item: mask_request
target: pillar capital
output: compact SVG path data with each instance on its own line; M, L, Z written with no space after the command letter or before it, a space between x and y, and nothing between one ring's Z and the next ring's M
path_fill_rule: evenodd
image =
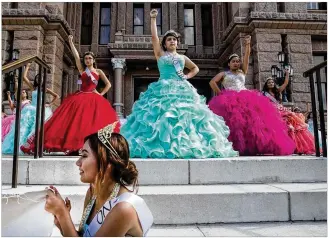
M126 62L124 58L112 58L111 60L113 68L116 69L125 69L126 66Z

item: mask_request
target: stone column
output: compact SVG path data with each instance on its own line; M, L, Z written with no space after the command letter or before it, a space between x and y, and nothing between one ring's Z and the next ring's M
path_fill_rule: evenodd
M126 5L126 17L125 26L126 32L124 33L129 34L133 34L133 16L134 12L133 7L133 2L127 2ZM121 4L120 2L119 4Z
M162 5L162 34L163 34L167 31L169 30L169 3L167 2L163 2Z
M203 53L203 45L202 28L201 10L201 5L202 4L199 3L195 4L195 35L196 43L195 41L196 49L196 53L201 54Z
M75 25L75 34L74 43L76 44L76 48L78 43L79 47L77 49L79 53L80 49L80 42L81 26L82 10L82 3L77 3L77 5L75 9L76 14Z
M123 112L123 108L124 106L122 98L124 97L122 96L123 90L123 71L126 65L125 60L126 59L120 58L112 58L111 61L113 66L114 72L114 83L115 87L114 94L114 102L113 104L117 113L119 118L122 119L124 118Z
M170 12L169 19L169 29L175 30L176 31L180 31L180 29L178 29L178 3L176 2L169 2L169 14ZM182 35L183 37L183 32L180 32ZM183 41L182 37L181 40L182 41ZM181 4L180 2L179 4ZM180 13L181 15L181 12ZM183 12L182 13L183 15Z
M94 2L93 7L93 16L92 33L92 38L91 51L95 54L97 55L98 47L99 32L100 14L100 2Z
M69 85L70 89L70 93L69 91L70 94L74 92L75 90L75 84L76 82L74 76L75 67L74 66L70 66L70 72L69 70L70 74L69 77L70 83L70 87Z
M144 5L144 34L147 35L151 35L151 23L150 16L151 6L150 2L145 2Z
M173 13L173 16L171 11L170 15L171 13L170 17L171 17L170 19L177 20L175 21L179 23L173 25L173 26L174 30L179 32L181 34L181 38L180 41L183 45L185 43L184 26L184 3L182 2L178 2L177 5L177 18ZM175 26L178 28L174 28ZM171 20L170 23L172 23Z

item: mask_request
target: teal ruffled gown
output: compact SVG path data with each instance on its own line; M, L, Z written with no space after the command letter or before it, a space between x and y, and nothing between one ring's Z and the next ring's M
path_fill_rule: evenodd
M33 134L35 133L36 116L37 94L37 90L36 90L32 92L32 100L31 104L27 105L23 108L21 112L20 129L20 134L19 147L25 143L26 143L28 138ZM12 154L14 149L14 141L15 127L15 123L12 123L11 128L9 132L5 138L2 144L2 153L5 154ZM49 119L52 115L52 111L51 111L50 107L46 107L45 112L45 121ZM24 154L23 153L20 149L19 152L20 154Z
M158 66L160 73L160 77L158 81L150 84L146 92L140 94L139 99L133 104L132 114L128 117L126 122L121 129L121 133L127 140L129 144L130 152L131 157L140 158L166 158L170 159L179 158L213 158L238 156L238 152L234 151L232 147L232 143L227 140L230 132L222 117L216 115L207 107L205 97L199 95L194 87L186 80L182 80L177 74L171 58L166 55L159 58L158 62ZM179 59L180 66L184 69L184 57L180 54Z

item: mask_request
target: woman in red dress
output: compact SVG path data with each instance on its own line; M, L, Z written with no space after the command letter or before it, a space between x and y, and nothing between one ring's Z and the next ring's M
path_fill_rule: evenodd
M69 95L55 111L52 117L46 122L44 129L44 149L49 152L60 152L71 153L80 150L83 146L85 137L96 132L100 129L118 120L118 116L108 100L103 97L109 90L111 86L110 82L102 70L96 69L95 58L93 52L87 52L83 54L84 62L82 66L78 52L73 44L73 36L69 35L69 42L75 59L76 65L81 76L81 90L71 95ZM35 148L34 141L34 136L31 136L25 145L21 146L22 152L32 154ZM98 82L100 79L106 84L105 88L99 93L96 89ZM115 129L117 133L120 131L120 124L118 123Z

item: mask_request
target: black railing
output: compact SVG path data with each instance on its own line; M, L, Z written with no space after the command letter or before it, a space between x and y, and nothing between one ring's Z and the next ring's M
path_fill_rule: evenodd
M318 65L310 69L303 74L304 77L309 77L310 82L310 86L312 106L313 121L314 133L316 156L319 157L321 156L319 145L318 123L317 108L316 101L315 88L314 83L315 85L314 72L316 76L317 94L317 98L319 110L320 125L321 133L322 149L322 153L323 157L327 157L327 143L326 139L325 118L323 99L323 96L327 97L325 96L327 95L322 95L321 80L321 74L320 72L324 67L326 72L327 62L326 60Z
M45 111L45 105L46 83L47 72L50 71L50 67L42 60L37 56L29 56L7 64L2 67L2 75L18 69L19 73L18 85L17 92L17 98L15 124L14 146L13 157L12 182L12 188L16 188L17 186L18 165L19 147L20 134L21 102L21 96L23 77L23 68L27 63L31 62L35 62L39 67L39 77L37 103L36 117L35 130L35 145L34 158L43 157L43 139Z

